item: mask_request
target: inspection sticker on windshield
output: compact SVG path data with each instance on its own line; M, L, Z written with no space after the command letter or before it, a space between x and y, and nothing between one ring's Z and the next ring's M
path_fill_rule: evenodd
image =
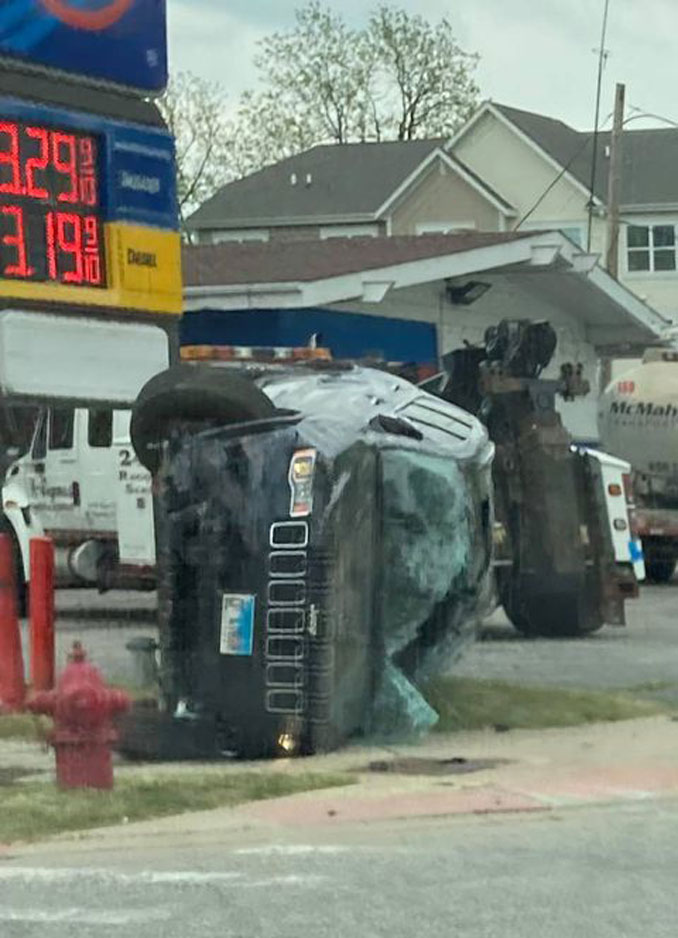
M222 604L220 650L221 655L244 656L251 656L253 648L254 620L255 608L255 596L248 594L224 594Z

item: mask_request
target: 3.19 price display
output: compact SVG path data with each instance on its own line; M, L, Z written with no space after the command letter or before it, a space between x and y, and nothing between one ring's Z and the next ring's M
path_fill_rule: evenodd
M38 282L53 282L73 286L106 287L105 257L100 205L97 138L90 135L0 118L0 278Z

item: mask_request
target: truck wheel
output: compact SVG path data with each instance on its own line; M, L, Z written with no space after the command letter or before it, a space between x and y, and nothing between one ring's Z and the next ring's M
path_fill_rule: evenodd
M668 583L671 579L675 571L676 563L676 559L655 559L651 556L645 558L645 566L647 581L658 584L663 583Z
M173 422L195 423L199 428L243 421L265 419L276 414L276 409L272 402L252 381L230 372L224 368L201 364L179 364L152 378L141 391L133 409L131 423L131 442L140 461L152 474L157 471L160 463L159 444L166 438Z
M0 534L7 534L11 539L13 550L15 577L16 575L16 594L17 612L20 618L25 618L28 613L28 591L25 580L22 555L14 529L7 518L3 517L0 520Z
M571 592L528 597L522 596L519 588L503 590L500 600L506 614L514 628L522 634L531 637L552 637L556 638L579 637L590 634L602 628L604 622L585 598Z

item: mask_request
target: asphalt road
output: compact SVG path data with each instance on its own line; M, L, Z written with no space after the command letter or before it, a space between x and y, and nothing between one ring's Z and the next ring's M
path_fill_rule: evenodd
M631 688L658 684L657 694L678 700L678 582L665 586L642 587L640 600L627 603L628 625L623 628L606 627L585 639L565 640L526 639L514 631L501 612L497 612L482 629L481 638L454 667L454 673L481 678L506 680L526 684L554 684L579 687ZM82 640L90 655L110 680L131 683L133 676L132 657L124 646L133 636L154 636L155 594L112 592L101 596L94 591L73 591L60 591L57 598L57 651L59 663L63 663L74 639Z
M305 831L302 822L294 837L261 843L234 842L232 831L220 844L212 836L208 845L187 847L140 842L135 850L57 854L54 850L0 861L0 933L6 938L241 938L335 938L350 936L501 938L661 938L676 935L675 871L678 867L678 803L668 801L571 810L553 815L424 820Z
M640 599L626 603L627 625L621 628L607 626L598 632L581 639L528 639L515 632L500 611L483 628L481 639L455 667L455 673L480 678L505 680L521 684L552 684L577 687L628 688L646 688L656 684L659 695L678 700L678 581L664 586L642 586Z

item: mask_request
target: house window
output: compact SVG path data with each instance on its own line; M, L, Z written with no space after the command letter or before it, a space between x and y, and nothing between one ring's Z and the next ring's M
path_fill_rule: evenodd
M577 226L578 227L563 227L559 228L560 233L576 244L578 247L583 248L583 233L581 228Z
M375 238L379 236L379 229L378 225L359 225L336 225L324 226L320 228L320 240L328 240L338 238L371 237Z
M232 229L230 230L217 230L210 232L204 242L201 237L201 243L207 243L216 244L236 242L268 242L270 238L270 232L266 229Z
M563 225L557 221L542 221L534 223L528 222L521 226L522 229L528 231L547 231L554 230L558 231L566 237L582 250L584 247L584 230L582 224L577 224Z
M415 230L417 235L438 234L452 234L467 231L475 231L477 227L474 221L468 221L466 222L444 222L418 223Z
M676 242L675 225L628 225L627 230L627 259L629 272L659 272L676 270Z

